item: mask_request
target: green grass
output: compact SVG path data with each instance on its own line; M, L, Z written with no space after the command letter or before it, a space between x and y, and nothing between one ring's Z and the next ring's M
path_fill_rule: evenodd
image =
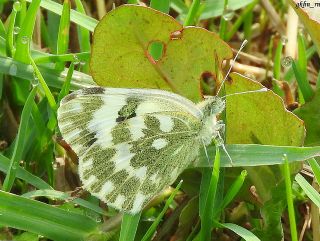
M290 174L290 169L288 159L286 155L284 155L284 163L283 170L286 188L287 200L288 211L289 217L290 227L291 239L294 241L298 241L298 237L297 230L295 213L293 199L292 188L292 184Z
M164 13L171 13L184 27L201 26L213 31L236 50L246 38L250 43L244 50L251 58L241 57L235 61L243 64L241 68L234 66L233 70L243 73L251 66L272 72L256 79L269 87L273 84L272 91L279 95L278 101L283 115L271 116L249 134L251 139L242 143L230 141L235 136L247 135L245 126L239 127L236 133L229 133L230 124L226 118L226 150L232 158L233 164L224 150L213 145L207 147L208 159L204 149L200 151L199 160L195 160L179 177L172 187L164 190L138 214L132 215L117 212L87 192L77 191L81 184L78 179L76 156L62 139L57 124L57 110L62 99L72 91L97 85L91 77L90 66L92 35L97 24L97 6L91 1L77 0L73 1L65 0L60 3L49 0L22 0L18 3L4 0L0 4L1 17L0 30L0 186L0 239L17 239L22 235L41 235L43 240L186 240L190 241L231 240L266 241L271 236L277 237L284 235L284 240L298 240L304 220L302 210L312 202L320 209L320 195L310 181L320 183L319 157L320 153L320 141L302 146L304 137L288 135L266 142L264 138L273 135L265 130L274 122L274 130L289 128L296 123L285 122L285 117L292 110L281 104L286 101L284 92L273 79L287 82L298 106L303 111L308 111L308 105L315 105L319 94L320 79L318 43L303 32L299 32L297 39L297 58L293 59L291 66L284 67L281 62L285 56L286 44L281 43L281 36L271 37L265 33L275 34L267 11L258 1L234 0L208 1L152 0L149 6ZM222 48L211 55L215 59L214 74L207 79L202 76L193 76L198 81L203 81L203 95L211 95L230 64L227 60L225 65L218 65L222 52L226 49ZM184 73L195 69L203 72L198 60L208 53L199 54L199 59L192 59L191 65L187 64L188 52L179 50L179 42L183 41L183 29L182 35L172 41L180 58L168 71L179 65L177 78ZM165 42L161 44L156 42L147 48L152 57L160 63L167 53L168 47ZM287 2L270 1L282 21L286 24ZM320 112L305 114L313 117L305 120L307 136L320 120ZM314 176L312 180L300 174L301 164L309 165ZM306 228L304 240L312 241L312 229ZM190 47L190 52L197 51L199 47L191 41L184 48ZM123 69L122 77L131 82L130 75ZM233 18L227 19L223 16L227 10L233 14ZM142 40L148 33L138 32ZM266 97L262 96L252 100L259 102ZM164 77L169 73L157 68ZM128 54L136 51L128 46ZM261 62L253 62L252 57L258 58ZM109 42L104 52L113 46ZM121 60L113 62L113 66L120 64ZM257 192L249 191L254 186ZM127 1L133 5L138 1ZM302 143L297 147L291 143ZM251 114L243 113L242 118ZM202 36L193 36L195 40Z

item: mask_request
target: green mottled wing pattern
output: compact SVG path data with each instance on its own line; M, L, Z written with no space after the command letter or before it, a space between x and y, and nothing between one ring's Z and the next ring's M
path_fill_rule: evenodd
M64 98L58 111L58 123L62 136L77 154L79 158L79 174L84 188L114 208L127 212L138 213L155 195L174 182L180 173L197 157L201 142L199 135L202 125L202 112L190 101L178 95L164 91L156 90L128 89L105 88L95 87L74 92Z

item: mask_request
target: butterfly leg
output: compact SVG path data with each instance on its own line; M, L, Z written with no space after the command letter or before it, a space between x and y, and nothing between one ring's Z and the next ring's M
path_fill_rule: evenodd
M222 121L218 121L217 124L217 135L214 140L216 145L219 146L223 147L222 148L226 154L231 163L231 166L233 166L233 161L226 148L224 142L224 138L222 138L225 132L225 125Z
M206 146L203 139L201 139L202 141L203 146L205 153L205 154L207 158L208 163L210 166L210 160L207 150Z

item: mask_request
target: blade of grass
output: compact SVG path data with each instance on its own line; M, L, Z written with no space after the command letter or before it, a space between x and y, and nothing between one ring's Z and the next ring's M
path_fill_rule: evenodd
M151 0L150 5L151 8L158 10L164 13L169 13L170 5L170 0Z
M34 61L30 55L29 56L30 62L34 70L35 75L38 79L43 89L48 100L48 102L52 110L55 111L57 109L57 105L55 101L54 97L48 86L43 77L40 71L36 65Z
M273 52L274 40L274 36L273 34L270 38L270 39L268 47L267 61L266 68L265 79L269 78L268 77L268 74L271 69L272 65L271 63Z
M244 182L247 175L247 171L245 170L243 170L239 176L236 179L228 190L223 200L221 209L223 209L227 207L239 192L242 187Z
M225 15L228 5L228 0L224 0L224 12L221 17L220 20L219 31L219 35L222 40L225 40L225 36L228 22L229 22L224 15Z
M213 220L214 210L214 206L216 195L219 177L220 163L220 156L219 147L216 147L215 159L214 162L211 175L204 174L202 178L200 190L200 201L199 210L201 222L201 226L199 236L200 240L204 241L211 240L211 233ZM206 170L203 171L206 172Z
M222 227L220 228L225 228L229 229L237 234L245 240L248 241L260 241L260 239L253 234L253 233L246 229L242 227L232 223L220 223L216 226Z
M0 224L6 226L39 234L54 240L68 240L72 241L87 240L86 237L97 228L97 223L91 219L85 216L45 204L37 201L0 191L0 211L1 215Z
M283 47L284 47L283 43L280 41L279 41L277 46L274 58L273 75L276 80L280 80L281 78L281 63ZM283 93L279 87L276 81L273 81L273 91L280 96L284 97L283 96Z
M253 23L254 12L252 11L248 13L246 19L245 17L243 25L244 33L244 37L248 42L248 43L245 48L247 49L251 48L250 47L252 37L253 27L252 29Z
M190 8L189 9L187 16L183 25L185 26L194 25L195 23L195 18L200 7L200 0L193 0Z
M2 20L0 18L0 35L2 38L6 38L6 30Z
M25 17L29 21L23 21L22 25L20 26L20 30L16 42L16 49L14 59L20 62L28 64L30 63L29 61L30 41L31 43L34 28L37 14L40 4L41 0L33 0L29 6ZM22 79L13 78L12 83L13 88L13 92L16 93L16 103L23 104L26 100L28 95L28 91L30 84L29 82Z
M219 30L219 35L222 40L225 40L226 38L226 33L227 27L229 20L226 20L226 18L223 13L220 19ZM226 0L224 2L225 6L224 7L224 14L227 9L227 7L228 1Z
M304 100L309 101L311 100L314 94L314 93L309 83L308 79L303 78L301 74L300 70L296 64L295 61L292 61L292 68L297 82L300 90L303 96Z
M208 0L205 3L203 11L202 11L199 19L201 20L206 19L217 17L222 15L223 14L224 6L224 1ZM171 0L171 8L175 10L176 12L180 14L179 18L184 19L188 12L188 8L184 1L182 0ZM236 0L229 0L229 6L233 8L231 9L234 11L238 9L242 8L251 3L252 3L252 0L240 0L242 1Z
M293 200L292 188L292 184L290 174L290 168L288 160L288 158L285 154L284 156L284 160L283 173L285 181L286 187L287 202L289 218L290 228L291 237L292 241L298 241L298 237L297 230L295 215Z
M19 25L20 27L23 23L23 22L25 19L26 14L27 10L27 5L26 0L20 0L15 2L19 2L21 6L20 8L22 9L19 11Z
M60 20L58 35L57 48L57 55L59 55L67 53L69 46L69 40L70 20L70 16L71 4L69 0L64 0L62 14ZM56 65L57 70L58 69L62 69L64 68L64 64L62 63Z
M307 70L307 59L305 41L303 36L300 32L298 35L298 59L297 63L301 78L306 80L308 79Z
M17 12L14 7L11 13L8 18L9 19L7 33L6 37L7 48L7 52L8 56L14 56L15 51L14 42L14 34L15 24L17 13Z
M16 177L21 179L39 189L53 189L52 187L40 178L34 175L22 168L23 167L18 166L17 168ZM7 173L8 170L10 165L10 159L9 159L1 154L0 155L0 171L4 172L2 173Z
M306 180L302 175L298 173L295 177L295 179L299 185L310 199L319 209L320 207L320 195Z
M320 181L320 166L316 160L314 159L316 158L311 158L308 162L312 169L314 176L315 176L318 183L319 185Z
M153 223L149 228L143 237L141 241L147 241L151 239L153 234L155 233L156 229L161 221L163 217L168 209L174 198L178 192L182 185L183 181L181 180L169 197L166 202L164 207Z
M26 193L20 196L23 197L28 198L30 199L40 197L45 197L49 198L53 200L57 199L62 200L69 202L71 202L91 210L99 214L107 216L109 215L105 210L94 204L80 198L73 198L70 194L50 189L49 190L45 189L41 189L43 190L37 190Z
M280 80L281 76L281 62L283 47L284 46L280 40L277 46L274 58L273 75L275 79Z
M317 51L317 49L315 45L312 46L306 50L307 60L308 62L312 57ZM284 78L286 81L290 81L294 76L294 73L292 67L287 71L287 72L284 77Z
M252 144L227 144L226 147L227 150L233 160L233 164L232 167L239 166L250 166L273 165L284 164L283 158L283 154L287 154L290 163L307 160L316 156L320 156L320 146L310 147L303 147L281 146L260 145ZM212 162L208 163L204 150L202 150L200 154L200 158L199 162L195 163L193 167L212 167ZM230 160L224 152L221 152L221 167L231 167ZM215 153L215 146L211 145L207 147L209 153Z
M56 44L55 46L54 43L52 39L52 36L50 36L50 32L48 28L47 24L43 15L42 13L41 16L41 27L41 35L42 41L44 46L47 46L50 50L50 52L55 52L56 48Z
M26 17L29 21L24 21L22 25L19 33L17 39L16 46L16 50L15 54L14 59L24 63L29 63L29 55L30 43L32 39L32 36L36 18L37 13L40 6L40 4L41 0L33 0L29 6L28 11L27 9Z
M32 116L32 118L36 128L39 139L40 137L40 142L42 143L46 143L47 141L47 134L46 136L47 130L46 125L44 120L43 119L42 115L39 109L37 104L34 102L33 101L33 106L31 114Z
M81 53L82 52L90 52L91 48L90 39L90 32L86 29L82 27L78 26L78 36L80 48ZM82 0L75 0L76 7L77 11L85 15L86 15L85 9L81 1ZM89 66L87 60L85 64L83 67L83 70L86 74L89 70Z
M124 214L122 219L120 235L119 241L133 241L135 237L141 214L141 212L138 213L134 215L132 215L125 213Z
M24 147L25 135L25 131L28 127L30 116L34 99L37 89L38 88L34 88L30 93L28 97L24 107L22 111L21 117L21 121L19 127L13 154L11 159L10 162L6 177L5 178L3 185L3 190L9 192L11 189L13 185L15 178L16 178L17 168L19 165L19 161L23 158L22 156Z
M80 53L69 54L55 55L48 55L36 57L34 59L35 63L39 64L42 63L46 63L65 62L72 62L76 59L80 61L88 61L90 57L90 52L82 52Z
M255 5L260 1L258 0L254 0L253 2L244 9L242 13L237 19L233 25L230 31L227 32L225 38L226 41L230 41L231 39L237 31L238 31L244 20L250 12L252 12Z
M70 84L74 70L74 63L72 62L69 68L66 78L65 82L62 87L58 97L58 102L59 104L62 99L63 98L68 94L69 94L70 88Z
M6 38L6 31L3 23L1 19L0 22L0 55L5 56L6 56L7 53L6 46L4 39ZM4 75L2 74L0 74L0 100L2 99L4 83Z
M320 90L320 71L319 71L317 79L316 86L317 90Z
M92 32L93 32L98 22L97 20L86 15L81 13L74 10L71 10L71 14L70 17L71 21L79 25ZM41 2L41 6L49 11L50 11L59 15L63 14L62 13L62 5L53 1L49 0L42 0ZM26 0L29 2L33 2L35 0Z
M31 81L34 81L34 70L30 65L19 62L7 57L0 56L0 73L19 78ZM66 75L68 70L60 71L43 66L38 66L39 70L43 73L43 76L46 80L49 86L57 88L61 88L65 80ZM71 83L71 90L75 90L80 89L86 87L92 87L97 85L92 79L92 77L86 74L74 70L74 72ZM11 71L13 66L16 71Z

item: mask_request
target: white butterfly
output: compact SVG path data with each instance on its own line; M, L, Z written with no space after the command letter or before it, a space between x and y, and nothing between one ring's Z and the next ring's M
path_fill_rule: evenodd
M224 101L218 97L210 97L196 105L189 100L179 95L162 90L140 89L125 89L94 87L76 91L64 98L58 111L58 122L62 136L77 154L79 158L79 175L85 189L114 208L134 214L140 211L153 197L175 181L180 173L197 159L200 148L211 143L213 139L219 138L219 130L222 126L217 120L216 116L224 109Z

